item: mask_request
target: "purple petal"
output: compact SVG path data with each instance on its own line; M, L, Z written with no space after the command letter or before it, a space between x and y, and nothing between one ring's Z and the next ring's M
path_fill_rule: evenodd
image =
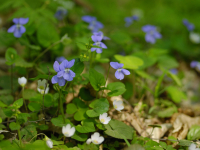
M61 62L65 60L65 57L61 56L62 57L57 57L56 60L57 61L61 63Z
M51 80L52 84L54 84L58 83L58 78L56 74L55 76L53 76Z
M124 79L124 74L120 71L116 71L115 73L115 77L120 80Z
M135 15L131 17L133 18L132 19L136 21L139 20L139 17Z
M75 73L71 70L69 70L71 77L75 77Z
M155 31L157 32L154 32L154 37L159 39L163 37L162 36L159 32Z
M110 62L111 67L115 69L117 69L121 68L118 62ZM122 67L123 67L123 66L122 65Z
M102 42L100 42L100 47L107 49L107 46Z
M100 48L96 48L96 52L98 53L102 53L102 49Z
M151 34L146 34L145 37L146 42L148 42L152 44L153 44L157 41L156 40Z
M96 17L90 16L83 16L82 19L84 21L88 23L89 23L96 20Z
M19 23L19 18L14 18L13 21L16 25L17 24Z
M142 30L145 32L149 32L153 30L156 30L156 27L151 25L146 25L142 27Z
M96 35L92 35L91 37L93 41L94 42L98 42L98 37L100 37Z
M14 35L16 38L20 38L22 36L22 32L21 34L20 30L16 30L14 31Z
M96 51L96 48L91 48L91 52Z
M105 36L104 35L103 40L110 40L110 38Z
M12 25L7 31L9 33L11 33L15 31L16 27L16 25Z
M73 77L71 76L68 77L70 78L66 81L72 81L73 79Z
M22 24L26 24L29 20L29 18L19 18L19 24L24 25Z
M126 69L121 69L121 72L126 75L130 75L130 72Z
M64 76L65 72L66 71L62 70L57 73L57 77L59 77L59 78L63 76Z
M56 72L59 72L60 70L60 66L58 62L59 61L55 61L53 67Z
M100 29L104 27L104 26L101 22L97 21L96 22L95 26Z
M19 26L21 27L19 29L21 34L23 34L26 30L27 29L23 26Z
M60 64L60 70L64 70L65 68L65 64L69 62L66 60L65 60L61 62L63 63Z
M198 62L199 61L192 61L190 64L191 69L192 68L195 68L197 66Z
M62 76L61 78L58 78L58 82L59 86L64 86L66 81L65 80Z
M68 81L70 77L70 73L68 72L69 73L64 73L63 78Z
M74 65L75 59L72 60L68 62L65 61L65 68L70 68Z

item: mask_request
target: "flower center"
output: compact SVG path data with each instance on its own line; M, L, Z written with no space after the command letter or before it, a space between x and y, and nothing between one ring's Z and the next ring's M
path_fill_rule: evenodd
M117 109L118 108L117 105L114 105L114 108Z
M65 71L67 73L69 73L70 69L68 68L66 68Z
M93 140L94 143L97 144L98 144L98 141L97 140Z
M26 84L22 83L21 86L24 87L25 85Z
M44 86L42 86L38 87L42 90L44 90Z
M99 46L100 48L100 42L96 42L96 46Z
M44 90L41 90L41 94L44 94Z
M21 24L18 24L16 26L18 30L21 26Z
M105 119L101 119L100 121L104 123L105 121Z
M121 72L122 69L121 68L116 70L119 72Z
M68 136L70 134L67 132L63 133Z

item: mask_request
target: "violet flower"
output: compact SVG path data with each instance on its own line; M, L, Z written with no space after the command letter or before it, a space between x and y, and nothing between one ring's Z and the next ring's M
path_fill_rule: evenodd
M183 24L187 27L188 31L193 31L195 27L194 28L194 24L190 23L187 19L183 19Z
M98 32L99 30L100 29L104 27L102 23L96 20L96 17L91 16L87 15L88 16L83 16L82 19L84 21L88 23L89 23L88 29L89 29L93 32Z
M70 61L64 60L60 65L60 69L58 73L57 72L57 77L61 78L62 76L65 80L69 81L72 81L75 76L75 73L71 70L69 69L74 65L75 59L74 59Z
M152 44L154 44L156 41L156 39L160 39L162 36L156 29L156 27L152 25L146 25L142 27L142 30L146 33L145 38L146 42L148 42Z
M103 48L107 49L107 47L102 41L101 43L102 39L102 36L96 35L92 35L91 37L92 39L95 43L93 45L101 47L101 48L91 48L92 53L94 51L96 51L98 53L102 53L102 48Z
M61 56L59 57L57 57L56 60L57 61L60 63L65 60L65 57Z
M126 22L125 25L127 27L131 25L134 21L138 21L139 19L139 17L135 15L134 15L130 17L127 17L123 20Z
M56 75L54 76L53 76L51 80L52 84L54 84L58 83L60 87L61 86L64 86L66 81L65 80L63 77L59 77ZM53 67L54 69L57 73L61 71L60 66L58 62L59 61L55 61Z
M102 31L98 31L100 32L94 32L93 35L101 36L102 38L102 40L110 40L110 38L105 36L104 35Z
M67 14L67 10L66 9L62 7L58 7L58 8L54 16L59 20L63 20L64 18Z
M176 75L178 72L178 71L175 67L174 69L170 69L170 71L171 73Z
M124 64L116 62L110 62L111 67L114 67L112 68L117 69L115 73L115 77L120 80L124 79L124 75L130 75L130 72L128 70L121 68L125 65Z
M9 33L14 33L14 35L16 38L20 38L21 37L24 32L25 34L26 29L23 25L27 23L29 20L29 18L14 18L13 21L15 24L16 25L12 25L7 31Z

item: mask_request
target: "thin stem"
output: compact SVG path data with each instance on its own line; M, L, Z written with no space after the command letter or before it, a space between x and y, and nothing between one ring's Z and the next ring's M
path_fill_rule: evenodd
M40 133L36 135L28 142L30 143L33 139L39 135L42 135L47 136L43 133Z
M95 54L95 52L91 52L90 64L90 68L92 68L93 60L93 58Z
M49 50L53 47L61 42L62 41L58 41L56 42L51 45L41 53L39 53L41 54L37 56L39 57L35 57L37 58L33 61L34 63L42 56Z
M20 147L22 147L22 143L21 139L20 128L18 130L18 137L20 142L19 146L20 144ZM16 123L19 124L18 122L18 118L16 118Z
M13 65L11 65L11 93L14 97L13 84Z
M25 107L27 114L28 112L28 111L26 103L24 97L24 87L22 87L22 97Z
M108 72L106 78L104 88L106 85L106 84L108 77L110 69L110 63L109 65ZM103 96L104 90L103 91L101 97Z
M130 146L130 144L127 139L123 136L124 140L126 143L129 148Z
M64 91L66 87L68 83L68 81L63 88Z
M63 108L62 101L61 92L61 88L60 90L58 86L57 89L59 90L59 94L60 104L60 108L63 119L64 124L65 122L65 118Z

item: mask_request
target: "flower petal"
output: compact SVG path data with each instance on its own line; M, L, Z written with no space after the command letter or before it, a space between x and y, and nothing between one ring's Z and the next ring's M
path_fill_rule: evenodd
M68 62L65 61L65 68L70 68L74 65L75 59L72 60Z
M71 77L75 77L75 73L71 70L69 70Z
M100 48L96 48L96 52L98 53L102 53L102 49Z
M146 42L148 42L152 44L153 44L157 41L156 40L152 35L147 33L145 36L145 37Z
M62 76L61 78L58 78L58 82L59 86L64 86L65 84L65 80Z
M124 74L120 71L116 71L115 73L115 77L120 80L124 79Z
M89 23L96 20L96 17L91 16L87 15L85 16L83 16L82 19L84 21L88 23Z
M68 62L67 60L63 60L61 64L60 65L60 70L65 70L65 63L69 63Z
M95 48L91 48L91 52L95 51L97 49Z
M110 62L111 67L115 69L119 69L120 67L118 62Z
M52 84L54 84L58 83L58 78L56 74L55 76L53 76L51 80Z
M121 69L122 73L126 75L130 75L130 72L126 69Z
M22 33L18 30L17 29L14 31L14 35L16 38L20 38L22 35Z
M30 18L19 18L19 24L23 25L24 24L28 23L29 19Z
M100 47L107 49L107 46L102 42L100 42Z
M62 70L57 73L57 77L60 77L58 78L63 77L64 77L65 72L66 71Z
M60 66L58 62L59 61L55 61L53 67L56 72L59 72L60 70Z
M7 31L9 33L11 33L15 31L16 27L16 25L12 25Z
M63 78L68 81L69 81L70 75L69 71L67 74L66 71L63 75Z

